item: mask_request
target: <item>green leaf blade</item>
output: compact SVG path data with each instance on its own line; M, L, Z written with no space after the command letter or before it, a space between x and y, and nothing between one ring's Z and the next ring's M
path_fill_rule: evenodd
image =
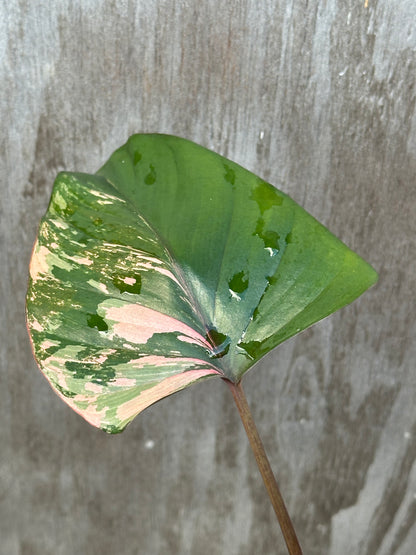
M286 195L238 165L187 140L163 135L135 135L94 175L63 173L57 177L47 215L42 221L33 254L27 304L27 319L37 363L59 395L88 421L108 431L120 431L145 407L201 379L219 375L237 382L252 365L276 345L355 299L378 278L374 270Z

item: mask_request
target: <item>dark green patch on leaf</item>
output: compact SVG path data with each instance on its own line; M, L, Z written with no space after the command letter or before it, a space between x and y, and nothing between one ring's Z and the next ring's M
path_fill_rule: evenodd
M242 342L241 342L237 345L242 349L248 354L251 359L256 359L258 356L259 351L261 346L261 342L257 341L251 341L246 343Z
M245 271L241 271L233 276L233 278L228 282L229 286L230 289L236 293L242 294L248 287L249 283L248 277L246 277Z
M140 152L136 150L134 153L133 160L134 165L136 165L141 161L142 157L142 156Z
M74 392L69 391L66 389L65 389L58 384L54 384L54 387L64 396L68 398L72 398L76 396L76 393Z
M77 362L69 361L65 365L67 370L71 372L74 379L83 380L87 380L91 383L99 385L109 383L114 380L115 374L114 368L108 365L89 362L83 365Z
M146 175L145 180L144 180L147 185L151 185L155 183L156 179L156 172L154 167L151 163L150 166L150 170L148 174Z
M75 209L73 206L69 205L67 205L62 211L63 215L69 217L75 214Z
M215 328L211 328L207 333L205 337L213 346L213 349L211 355L212 358L221 358L227 354L229 350L230 346L230 338L226 335L217 331Z
M104 319L100 316L97 314L88 314L87 317L87 323L90 328L95 328L99 331L106 331L108 330L108 326Z
M118 426L114 425L106 424L103 428L106 433L113 435L121 433L123 430L124 429L120 429Z
M263 218L259 218L257 222L256 228L253 234L257 236L263 240L265 248L270 248L276 250L280 249L279 243L280 235L275 231L270 230L264 231L265 222Z
M236 180L235 172L231 167L226 164L224 164L224 168L226 171L225 175L224 176L225 180L231 184L233 187L235 184L235 178Z
M113 283L121 293L126 292L133 294L140 294L141 288L141 276L137 274L135 275L129 275L122 278L121 277L117 277L113 279Z
M261 182L258 186L254 188L251 194L250 198L258 204L260 211L262 215L268 210L274 206L278 206L282 205L283 201L283 197L271 186L267 183Z

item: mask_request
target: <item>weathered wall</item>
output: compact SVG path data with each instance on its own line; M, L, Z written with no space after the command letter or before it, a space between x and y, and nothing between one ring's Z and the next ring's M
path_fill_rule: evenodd
M416 385L415 381L416 198L416 3L412 0L231 0L185 1L12 0L0 2L1 195L0 200L1 287L0 398L1 425L0 474L0 555L128 555L133 554L266 555L286 553L228 389L216 380L195 386L146 410L123 435L112 437L90 427L53 394L33 362L24 323L24 301L29 257L39 219L45 210L55 174L62 169L94 172L132 132L165 132L184 136L224 154L285 190L380 271L380 283L355 303L278 348L246 376L245 390L307 555L413 555L416 543Z

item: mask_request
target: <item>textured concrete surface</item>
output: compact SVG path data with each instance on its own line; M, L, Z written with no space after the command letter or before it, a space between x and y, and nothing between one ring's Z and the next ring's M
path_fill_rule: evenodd
M123 435L112 437L94 429L59 401L35 367L24 324L24 304L28 262L39 219L45 211L55 174L62 169L94 172L132 132L167 132L187 137L227 156L282 188L377 268L380 283L352 305L278 348L245 377L245 390L307 555L413 555L416 543L416 380L415 376L416 204L416 3L412 0L258 0L193 2L182 0L117 1L71 0L14 0L0 2L0 110L1 114L0 217L1 272L0 409L0 555L130 555L134 554L251 555L285 554L281 537L227 388L215 381L199 384L146 410Z

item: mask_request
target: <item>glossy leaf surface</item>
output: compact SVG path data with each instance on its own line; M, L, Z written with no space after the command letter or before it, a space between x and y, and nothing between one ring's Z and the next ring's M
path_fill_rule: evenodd
M48 211L42 221L32 256L27 304L27 319L35 356L43 373L63 400L92 424L111 432L121 431L140 411L156 401L199 380L218 375L237 382L250 367L276 345L355 299L378 279L374 270L286 195L238 165L187 140L165 135L135 135L94 175L61 172L56 179Z

